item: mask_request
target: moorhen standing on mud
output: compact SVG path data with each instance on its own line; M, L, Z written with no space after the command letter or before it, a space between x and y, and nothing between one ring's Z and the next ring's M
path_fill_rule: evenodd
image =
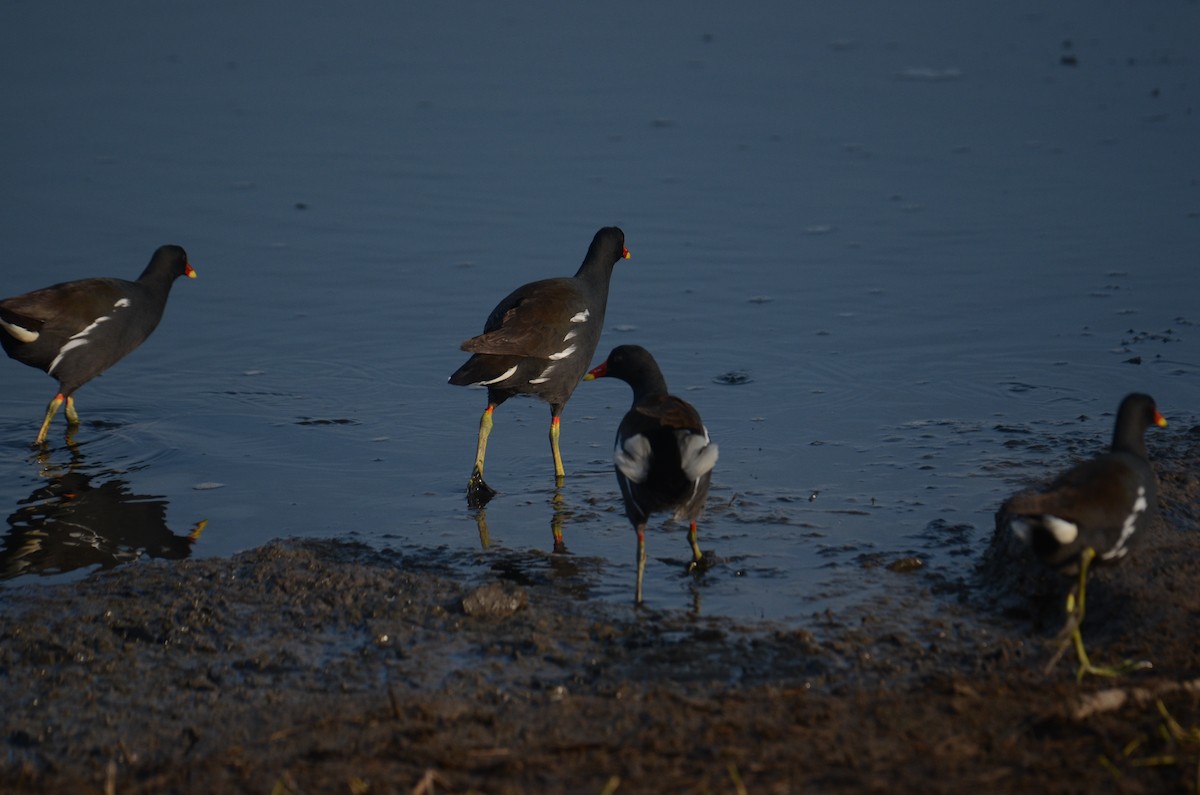
M184 249L173 244L159 247L136 282L113 278L92 278L61 283L0 301L0 343L9 357L46 372L58 380L59 390L48 406L35 444L43 444L54 414L63 403L70 428L80 424L72 396L75 391L138 347L154 330L161 319L173 282L180 276L196 277Z
M1060 475L1044 489L1024 491L1009 498L997 512L997 528L1007 527L1017 539L1029 544L1036 556L1050 567L1079 576L1078 598L1074 592L1067 599L1068 624L1079 660L1078 679L1087 673L1110 676L1149 666L1145 663L1126 663L1116 669L1093 666L1086 653L1079 628L1084 616L1086 579L1091 561L1117 562L1127 554L1131 540L1148 526L1156 510L1156 479L1149 463L1143 434L1152 425L1164 428L1167 424L1150 395L1135 393L1126 396L1118 409L1110 452L1078 464Z
M565 475L559 448L560 414L585 372L601 336L612 270L618 260L630 257L621 228L608 227L598 230L575 277L542 279L519 287L502 300L490 313L482 334L463 342L460 349L474 354L448 379L454 385L478 385L487 387L489 401L480 421L476 459L468 485L468 503L474 507L484 506L496 493L483 480L484 457L494 409L511 397L520 394L534 395L550 404L552 417L549 434L556 477L560 482Z
M652 513L674 510L674 519L689 521L688 539L693 555L690 569L702 564L703 556L697 542L697 520L702 511L708 493L712 470L718 458L718 446L712 443L696 409L684 400L669 394L665 380L653 356L643 347L623 344L613 349L605 362L592 369L584 378L615 377L629 384L633 391L633 403L618 427L614 452L614 464L627 515L637 533L637 576L634 603L642 604L642 584L646 558L644 534L648 518Z

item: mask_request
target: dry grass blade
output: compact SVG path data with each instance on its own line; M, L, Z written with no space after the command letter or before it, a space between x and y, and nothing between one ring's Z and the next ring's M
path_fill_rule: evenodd
M730 762L727 767L730 778L734 785L736 795L747 795L747 790L741 777L736 764Z
M434 770L431 768L425 771L423 777L417 784L412 791L412 795L436 795L435 785L447 786L446 781Z

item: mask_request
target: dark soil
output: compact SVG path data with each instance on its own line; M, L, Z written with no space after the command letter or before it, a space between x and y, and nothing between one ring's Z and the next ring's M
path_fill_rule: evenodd
M0 593L0 695L4 703L0 791L22 793L433 793L1193 792L1200 787L1200 554L1197 460L1200 431L1193 429L1154 454L1161 483L1161 518L1122 565L1096 572L1089 588L1085 638L1096 661L1152 659L1154 669L1120 678L1075 680L1073 653L1048 670L1070 581L1050 575L998 542L973 572L896 571L897 598L818 618L800 630L597 604L566 596L552 582L464 584L413 554L394 554L338 542L279 542L229 559L135 564L69 585L16 587Z

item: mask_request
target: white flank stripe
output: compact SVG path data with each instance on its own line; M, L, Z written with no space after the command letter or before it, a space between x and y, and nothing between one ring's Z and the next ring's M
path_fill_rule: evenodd
M60 350L47 370L47 374L53 375L56 368L61 362L65 354L77 347L87 344L88 340L84 339L77 339L73 336Z
M1137 521L1148 506L1145 496L1145 488L1139 485L1138 493L1131 512L1126 518L1123 524L1120 536L1112 549L1102 554L1100 558L1107 560L1123 557L1127 552L1125 545L1135 530Z
M512 376L518 368L515 365L496 378L477 382L480 385L489 386L505 380Z
M79 340L85 338L101 324L110 320L109 316L102 316L99 317L89 325L69 338L71 340Z
M62 347L46 372L52 375L55 369L61 362L65 354L77 347L87 344L89 334L105 322L111 319L110 316L100 316L89 325L69 338L68 342ZM129 307L132 303L126 298L122 297L114 303L113 308L118 309Z
M1100 556L1104 560L1110 560L1122 558L1127 554L1128 550L1125 546L1119 546Z
M31 331L20 326L5 321L0 318L0 326L14 338L20 342L25 343L29 343L38 339L40 335L38 332ZM568 338L575 333L572 331Z
M574 353L577 347L573 344L562 351L551 355L548 359L557 361L568 357Z
M577 331L573 329L569 331L564 337L562 342L567 342L573 338L577 335Z
M575 323L582 323L587 321L590 316L589 310L585 309L584 310L576 314L570 318L570 322Z
M549 364L536 379L532 379L527 383L534 385L544 383L549 380L549 375L555 368L556 364Z
M88 326L70 337L68 341L60 350L48 369L46 373L53 375L55 369L61 362L65 354L72 350L88 343L87 336L101 324L109 320L109 316L101 316L94 321ZM124 299L120 299L127 305L128 301ZM116 304L120 306L120 300Z

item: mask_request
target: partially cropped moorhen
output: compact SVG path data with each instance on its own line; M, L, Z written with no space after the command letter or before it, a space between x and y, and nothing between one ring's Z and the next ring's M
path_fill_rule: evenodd
M675 519L689 521L688 540L694 557L689 568L697 567L704 558L697 542L697 521L707 497L712 471L718 458L718 446L712 443L696 409L684 400L669 394L666 382L653 356L641 346L623 345L613 349L605 362L592 369L584 378L614 377L626 381L633 389L633 403L618 427L614 451L614 464L627 515L637 533L637 573L635 603L642 604L642 586L646 557L644 533L648 518L653 513L673 510Z
M1007 527L1017 539L1029 544L1036 556L1049 566L1069 574L1079 573L1078 599L1073 591L1067 600L1068 624L1080 663L1078 678L1086 674L1114 675L1146 665L1130 663L1118 668L1103 668L1090 664L1079 628L1084 614L1086 581L1090 564L1097 558L1102 562L1117 562L1128 553L1130 542L1148 526L1156 510L1156 479L1149 463L1143 435L1152 424L1163 428L1167 424L1150 395L1135 393L1126 396L1118 409L1110 452L1078 464L1060 475L1043 490L1024 491L1009 498L997 512L997 527Z
M565 475L559 448L560 414L587 369L602 332L612 270L618 260L630 257L621 228L607 226L597 232L580 267L573 278L552 278L529 283L513 291L493 309L484 326L484 333L463 342L460 349L474 354L448 378L450 384L487 386L488 402L480 423L476 458L468 486L468 503L476 507L486 504L496 493L483 480L484 457L494 409L512 396L527 393L548 402L551 408L550 440L556 476L560 481Z
M74 428L79 422L73 399L73 392L138 347L159 324L173 283L180 276L196 277L184 249L174 244L159 247L136 282L113 278L95 278L65 282L0 301L0 343L9 357L46 372L59 382L59 390L49 404L35 444L43 443L54 415L65 401L68 424Z

